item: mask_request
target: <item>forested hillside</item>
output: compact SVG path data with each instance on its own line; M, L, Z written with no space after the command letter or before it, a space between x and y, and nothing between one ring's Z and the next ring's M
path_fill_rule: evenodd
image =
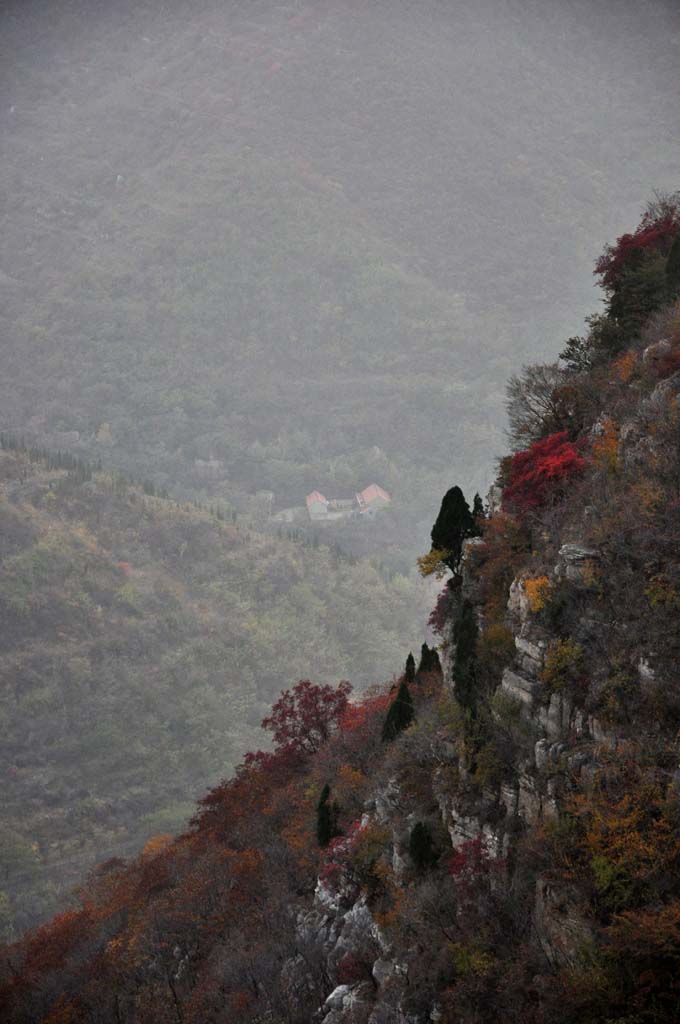
M3 737L0 881L3 932L15 935L65 902L71 886L99 859L136 852L149 835L181 829L197 796L238 762L254 740L257 725L277 692L307 676L324 683L349 677L360 688L398 669L404 649L415 642L426 618L426 589L412 577L382 575L369 561L351 562L321 545L314 547L223 521L204 510L151 496L119 475L98 472L68 459L8 447L0 450L0 716Z
M509 409L514 450L502 461L486 513L473 515L457 485L447 491L420 564L424 574L447 576L430 621L440 636L442 666L426 646L419 665L409 657L397 684L379 686L353 703L346 687L299 685L283 694L262 723L275 748L249 754L234 774L204 796L188 830L173 841L159 834L134 860L103 863L83 884L79 904L5 950L0 1006L11 1024L235 1024L310 1024L494 1024L669 1024L678 1020L680 944L680 695L678 678L680 578L680 193L651 202L637 228L606 247L595 267L606 298L604 312L564 348L559 363L526 367L511 380Z
M241 509L259 488L274 491L276 508L298 504L313 487L340 496L376 479L394 495L402 548L411 558L424 540L429 512L450 474L479 490L502 446L503 384L521 360L556 353L572 325L592 306L588 263L593 236L602 241L633 215L648 180L670 188L678 161L674 80L677 16L663 0L644 5L624 0L611 7L575 0L537 4L527 0L454 3L255 0L78 3L56 5L45 19L39 5L9 5L2 11L4 94L0 123L6 144L0 282L3 299L3 372L0 378L0 426L153 480L180 497L209 494ZM206 480L196 459L219 464Z

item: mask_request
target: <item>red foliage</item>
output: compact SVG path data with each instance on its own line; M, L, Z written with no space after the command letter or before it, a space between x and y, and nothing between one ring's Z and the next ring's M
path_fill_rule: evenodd
M649 252L654 252L666 255L669 251L675 236L680 235L680 209L666 211L658 215L646 214L634 234L625 234L618 238L615 245L606 247L602 255L596 263L595 274L600 277L602 286L608 291L615 291L627 269L630 269L641 256Z
M344 733L353 733L364 727L375 715L380 716L381 720L391 701L392 693L386 692L368 698L356 703L348 703L347 707L338 723L340 730Z
M484 850L481 837L465 841L451 856L448 865L450 874L455 880L467 875L478 876L485 872L488 859Z
M349 826L344 835L333 838L323 853L319 876L322 881L332 884L336 884L347 868L346 859L348 853L363 831L361 819L357 819Z
M533 444L529 449L519 452L513 456L510 465L508 482L503 492L503 508L524 511L544 505L550 497L559 493L565 485L583 472L588 463L581 453L585 441L570 442L566 430L551 435Z
M347 709L349 695L353 687L346 681L340 682L337 687L314 684L307 680L300 680L292 690L283 691L280 698L273 706L271 715L262 721L262 728L272 732L278 748L290 748L309 754L316 753L323 743L327 741Z
M450 617L453 605L452 599L453 595L447 583L438 596L436 603L428 619L428 625L441 637L444 626Z

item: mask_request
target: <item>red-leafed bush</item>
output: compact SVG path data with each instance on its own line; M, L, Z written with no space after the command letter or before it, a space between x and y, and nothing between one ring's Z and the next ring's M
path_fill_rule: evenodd
M382 719L392 699L392 695L388 692L383 692L363 699L355 703L349 703L347 707L339 721L339 728L344 734L357 732L365 726L376 717Z
M316 753L323 743L327 741L346 711L352 686L348 681L341 681L337 687L314 684L307 680L301 680L290 690L283 691L278 701L273 705L271 715L262 720L262 728L271 732L279 749L289 747L310 754Z
M606 247L596 264L595 273L600 277L603 288L610 292L615 291L619 285L623 276L627 271L636 267L644 256L651 254L668 255L674 238L680 234L680 204L669 201L658 205L653 205L643 217L636 231L631 234L625 234L618 238L615 245Z
M453 594L447 583L438 596L436 603L428 619L428 624L437 635L441 636L446 623L450 618L454 609Z
M567 484L583 472L588 463L582 452L584 441L570 442L566 430L551 435L535 443L529 448L514 455L511 460L507 484L503 492L503 504L505 509L523 511L541 507L551 498L563 492Z

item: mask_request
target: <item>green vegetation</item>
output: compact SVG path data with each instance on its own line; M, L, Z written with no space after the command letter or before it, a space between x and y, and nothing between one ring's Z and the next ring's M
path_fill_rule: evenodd
M0 450L0 672L4 695L0 709L5 755L0 886L10 904L4 915L18 931L63 903L65 894L91 863L138 849L149 835L178 831L186 821L193 800L206 786L231 770L254 740L255 730L275 694L297 678L310 675L325 683L349 676L359 689L375 679L409 638L416 606L425 621L425 597L415 577L383 577L371 563L348 561L323 545L314 547L227 523L201 509L150 496L122 478L61 459L15 449Z

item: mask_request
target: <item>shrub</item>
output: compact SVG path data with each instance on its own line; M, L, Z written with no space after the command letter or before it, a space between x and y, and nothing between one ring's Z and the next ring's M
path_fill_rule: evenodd
M589 464L582 454L584 442L571 443L565 430L534 443L529 449L519 452L512 457L508 481L503 493L503 508L524 512L544 506L552 498L561 496L569 483L581 474Z
M548 689L552 692L572 691L572 696L576 687L583 682L583 646L572 639L558 639L551 643L546 656L542 679Z
M532 578L528 578L524 580L524 588L528 601L530 609L533 614L537 614L545 608L550 598L551 592L551 584L549 578L543 574L543 576Z

